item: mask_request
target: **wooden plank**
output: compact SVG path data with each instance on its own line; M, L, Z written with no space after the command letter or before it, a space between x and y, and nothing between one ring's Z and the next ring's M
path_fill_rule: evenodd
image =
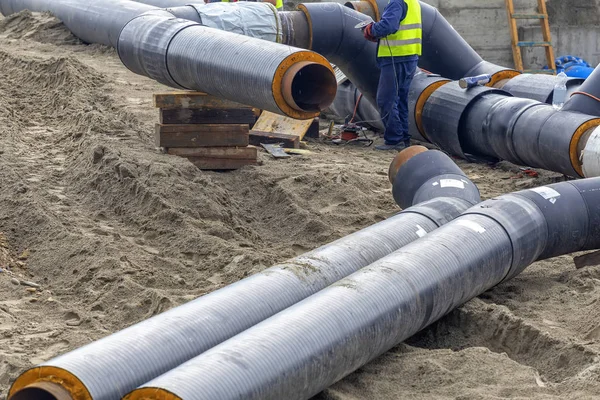
M215 170L224 170L237 169L247 165L257 165L257 147L209 147L207 148L170 148L166 151L170 154L185 157L200 169Z
M227 100L212 96L202 92L180 91L176 92L162 93L154 94L154 106L158 108L167 109L188 108L186 109L209 108L251 108L251 107Z
M249 145L249 126L244 124L212 125L166 125L156 124L155 133L155 142L158 147L172 148L173 147L222 147L226 146L235 147L235 146L242 147Z
M253 130L267 132L292 135L297 135L301 141L312 123L313 123L314 119L303 120L299 120L287 117L266 111L263 111L253 127Z
M320 120L317 116L313 121L307 130L305 137L313 138L316 139L320 138Z
M264 143L260 145L276 159L281 158L290 158L291 156L284 152L284 149L278 144L264 144Z
M182 108L178 109L159 109L159 120L161 124L253 124L256 120L256 116L251 108L238 108L216 109L189 109Z
M600 265L600 251L597 251L574 257L574 262L577 269L580 269L586 267L592 266L596 266Z
M263 144L271 144L282 143L283 147L290 148L299 148L299 144L300 140L298 135L291 135L251 130L249 133L249 144L256 146Z

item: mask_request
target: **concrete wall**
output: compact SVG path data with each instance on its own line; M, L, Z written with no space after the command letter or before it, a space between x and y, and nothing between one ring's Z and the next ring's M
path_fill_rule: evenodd
M502 65L513 66L508 19L504 0L423 0L438 9L474 49L479 52L484 59ZM551 28L554 48L556 56L571 54L582 57L595 66L600 63L600 46L598 39L600 32L598 25L600 18L600 0L547 0L547 6ZM518 20L520 39L528 41L542 41L541 32L538 23L532 23L528 20ZM526 68L540 68L546 64L544 48L524 49L523 56ZM537 0L514 0L516 12L537 12Z

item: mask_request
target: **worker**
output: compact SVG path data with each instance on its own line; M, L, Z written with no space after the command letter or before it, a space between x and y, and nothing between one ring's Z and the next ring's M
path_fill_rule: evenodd
M401 150L410 146L410 139L408 119L408 93L422 50L422 39L421 8L418 0L390 0L385 8L379 22L372 22L363 28L364 37L368 40L378 42L377 53L377 60L381 71L376 101L385 127L384 138L386 143L375 148L379 150Z

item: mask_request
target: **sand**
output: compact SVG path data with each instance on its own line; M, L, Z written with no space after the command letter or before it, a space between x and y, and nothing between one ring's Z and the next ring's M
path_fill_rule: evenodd
M4 397L12 380L25 369L299 254L383 219L397 212L386 173L393 154L367 148L310 142L311 154L278 161L261 152L259 165L227 173L199 171L186 160L163 154L154 147L152 136L157 113L151 104L153 93L169 89L125 69L112 49L83 45L49 15L24 13L0 21L0 269L0 397ZM491 290L317 396L318 399L401 399L594 398L599 391L600 314L595 311L600 294L600 268L588 267L577 271L570 255L535 264L515 279ZM484 197L561 180L562 176L540 171L540 178L518 176L518 167L505 163L494 166L462 163L458 163L479 186ZM22 280L41 285L39 289L18 284Z

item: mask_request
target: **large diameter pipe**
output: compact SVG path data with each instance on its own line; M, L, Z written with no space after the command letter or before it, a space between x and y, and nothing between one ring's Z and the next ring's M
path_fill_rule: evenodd
M526 98L536 100L543 103L552 104L555 85L563 78L554 75L540 74L521 74L507 81L501 88L516 97ZM579 88L585 79L571 77L567 79L567 94L569 95L579 90Z
M134 72L151 78L170 86L202 91L217 96L300 119L314 118L332 102L335 97L337 85L330 63L322 56L316 53L206 27L190 21L153 15L142 15L130 21L122 30L117 51L124 65Z
M498 89L479 87L467 90L461 89L455 81L439 87L429 96L422 109L422 118L423 136L443 149L458 157L469 159L471 155L499 160L503 159L517 164L546 169L574 177L593 176L600 176L600 168L593 167L595 160L600 160L600 151L596 150L599 142L598 135L593 134L600 125L600 118L578 113L554 110L550 105L527 99L511 97L508 93ZM583 172L586 165L587 172Z
M407 208L393 217L288 261L147 320L24 372L13 384L9 393L9 400L33 400L40 391L39 382L53 382L53 389L67 391L68 397L64 400L78 400L82 399L107 400L117 399L138 386L160 375L343 278L447 223L479 200L478 190L471 188L462 192L453 192L451 197L436 197L450 195L447 191L428 192L429 197L420 197L424 202ZM425 149L418 147L406 149L395 168L402 170L404 164ZM446 172L444 165L429 162L422 166L433 175ZM423 176L415 174L414 180L407 176L417 187L428 182Z
M350 81L355 84L368 101L375 105L377 88L379 80L379 70L376 59L376 45L364 39L362 32L353 26L365 20L365 15L336 3L303 3L298 6L300 11L280 14L283 20L289 21L287 30L303 32L308 28L308 42L303 42L307 36L289 35L289 44L313 50L326 57L343 71Z
M86 43L95 43L102 44L116 48L120 32L129 21L140 14L153 10L155 7L127 0L104 0L100 1L66 0L57 1L51 0L1 0L0 5L0 11L6 16L26 9L37 12L52 12L73 34Z
M571 207L560 207L571 215L586 216L581 221L597 221L600 217L600 178L583 181L567 182L494 198L472 208L454 221L251 328L145 385L127 396L126 400L151 399L179 399L183 400L216 399L280 399L297 400L308 399L442 317L461 304L502 282L511 279L542 255L550 245L549 228L557 213L541 211L539 203L550 209L559 203L575 200ZM597 248L600 244L597 228L585 225L562 227L564 234L585 236L590 248ZM568 252L581 250L580 243L562 250ZM537 201L532 201L529 196L537 196Z

